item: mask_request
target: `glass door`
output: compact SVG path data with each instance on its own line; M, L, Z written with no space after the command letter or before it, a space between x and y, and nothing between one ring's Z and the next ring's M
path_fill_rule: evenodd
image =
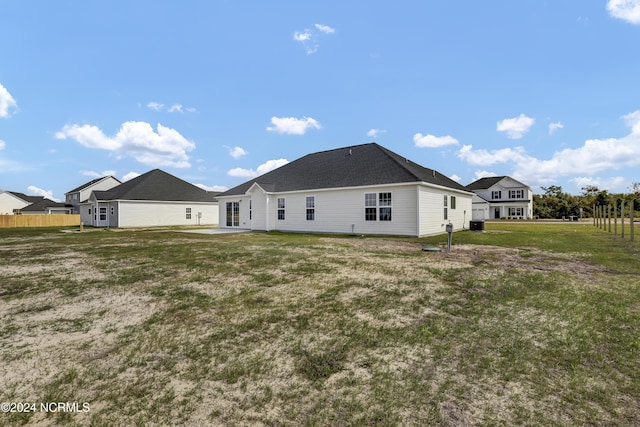
M226 202L226 227L239 227L239 202Z

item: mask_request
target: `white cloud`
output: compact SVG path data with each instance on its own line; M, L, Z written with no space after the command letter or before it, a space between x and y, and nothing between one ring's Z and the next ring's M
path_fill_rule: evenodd
M421 133L417 133L413 136L413 140L416 147L423 148L433 148L440 147L448 145L457 145L459 144L458 140L450 136L446 136L438 137L430 134L426 135L422 135Z
M1 140L0 141L0 150L2 150L6 148L6 144L5 141Z
M315 24L313 29L306 29L301 32L295 32L293 36L294 40L301 43L305 50L308 55L315 53L319 47L319 38L335 33L335 29L329 26L320 24Z
M312 35L311 34L310 30L306 30L303 32L298 32L294 33L294 40L301 42L304 42L310 39Z
M335 29L329 26L320 24L314 24L315 28L319 30L321 32L327 34L331 34L335 32Z
M17 104L15 100L5 87L0 83L0 118L7 118L11 116L11 110L17 108Z
M147 107L153 110L158 111L162 110L164 106L164 104L155 102L149 102L147 105Z
M229 155L235 159L237 159L248 154L248 152L241 147L237 146L233 147L224 146L228 149Z
M275 132L280 134L301 135L305 134L308 129L321 129L320 123L311 117L304 117L300 119L292 117L284 117L280 118L276 117L272 117L271 120L272 126L265 128L269 131Z
M377 138L380 134L388 132L386 130L382 130L373 128L374 129L370 129L367 133L367 136L373 138Z
M228 175L236 177L250 178L254 178L264 174L284 165L290 162L286 159L282 158L280 159L270 160L258 166L256 170L251 169L235 168L228 171Z
M140 174L136 172L129 172L122 177L121 181L124 182L125 182L132 179L137 177L141 175Z
M187 152L195 149L195 143L189 141L175 130L158 124L156 133L149 123L129 121L124 123L114 137L108 137L98 127L89 125L65 125L55 136L59 139L71 138L86 147L102 149L119 153L123 152L133 157L140 163L153 166L165 166L181 168L190 167L189 159Z
M475 175L476 180L479 179L487 177L493 177L498 175L496 173L484 170L478 170L474 172L474 177Z
M458 152L458 157L470 164L481 166L490 166L499 163L505 163L520 160L524 155L524 150L522 147L508 148L490 151L483 149L474 150L472 145L464 145Z
M112 170L107 170L100 172L93 171L89 170L83 170L79 172L82 175L95 178L99 178L107 176L114 176L116 175L116 171Z
M449 177L449 178L456 182L460 182L460 181L462 178L455 174Z
M640 0L609 0L607 4L607 10L612 17L623 20L632 24L640 25Z
M204 184L198 183L194 184L194 185L207 191L214 192L222 192L228 190L228 187L224 186L217 185L209 186Z
M192 107L184 107L182 104L176 103L166 109L167 112L172 113L178 112L179 113L184 113L185 111L193 113L197 111L197 109ZM155 111L161 111L165 110L165 105L166 104L155 102L148 102L147 107Z
M539 159L527 154L522 147L508 148L489 151L482 149L474 150L471 145L464 145L458 152L458 157L470 164L482 166L488 166L500 163L509 163L513 165L513 177L532 186L552 183L560 176L571 176L590 177L601 172L609 170L616 170L627 167L631 168L640 166L640 109L622 117L625 123L632 130L629 134L621 138L595 139L586 140L583 145L577 148L568 148L556 152L548 159Z
M627 180L623 177L616 177L605 178L597 177L576 177L569 180L569 181L576 185L577 188L581 189L587 186L593 186L597 187L601 190L611 190L617 188L623 188L628 184Z
M518 117L505 119L497 123L496 130L499 132L505 132L508 138L513 139L518 139L522 138L524 134L528 132L535 122L536 119L525 116L524 114L520 114Z
M60 202L60 199L55 198L53 195L53 191L49 190L44 190L37 187L30 185L32 186L28 186L27 190L27 194L33 196L42 196L48 199L56 202Z
M562 129L564 126L561 122L557 122L555 123L550 123L549 126L549 135L553 135L558 129Z

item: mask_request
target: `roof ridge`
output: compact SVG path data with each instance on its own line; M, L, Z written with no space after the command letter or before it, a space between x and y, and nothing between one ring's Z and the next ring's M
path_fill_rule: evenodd
M380 150L388 157L393 161L400 166L405 170L418 181L424 181L410 169L404 164L411 162L406 156L405 158L406 162L404 163L392 156L391 153L395 154L396 156L400 156L399 154L392 152L384 147L374 142L373 144ZM421 166L423 168L435 172L435 170L431 169ZM416 165L418 164L413 163Z

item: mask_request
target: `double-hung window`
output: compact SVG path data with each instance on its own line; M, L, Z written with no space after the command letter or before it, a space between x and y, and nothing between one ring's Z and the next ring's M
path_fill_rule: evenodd
M524 197L524 192L521 188L520 190L509 190L509 198L512 199L523 199Z
M448 196L445 194L443 197L444 214L443 216L444 220L447 220L448 218Z
M186 219L189 220L192 218L192 213L191 209L193 208L187 207L186 210Z
M492 199L501 199L501 191L499 190L495 191L492 191Z
M277 219L280 220L285 220L285 198L278 198L277 201Z
M519 207L513 208L512 206L510 209L509 207L508 214L510 216L523 216L523 208Z
M387 192L383 193L379 193L379 221L391 221L392 217L392 212L391 203L392 201L391 196L391 192Z
M383 192L381 193L365 193L365 221L392 221L392 192Z
M376 221L377 215L377 193L365 193L365 221Z
M315 196L307 196L306 199L306 219L307 221L311 221L315 220Z

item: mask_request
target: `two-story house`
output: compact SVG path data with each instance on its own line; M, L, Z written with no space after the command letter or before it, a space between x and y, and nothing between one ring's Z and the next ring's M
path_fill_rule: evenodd
M104 177L98 178L88 182L66 193L65 194L65 200L68 205L72 205L73 209L72 213L76 214L80 214L80 204L87 201L93 190L94 191L102 191L111 189L121 184L121 181L112 176L106 176Z
M533 215L533 194L530 187L508 176L499 176L495 177L485 177L473 182L465 187L474 193L472 200L472 220L478 220L508 218L517 219L531 219Z

